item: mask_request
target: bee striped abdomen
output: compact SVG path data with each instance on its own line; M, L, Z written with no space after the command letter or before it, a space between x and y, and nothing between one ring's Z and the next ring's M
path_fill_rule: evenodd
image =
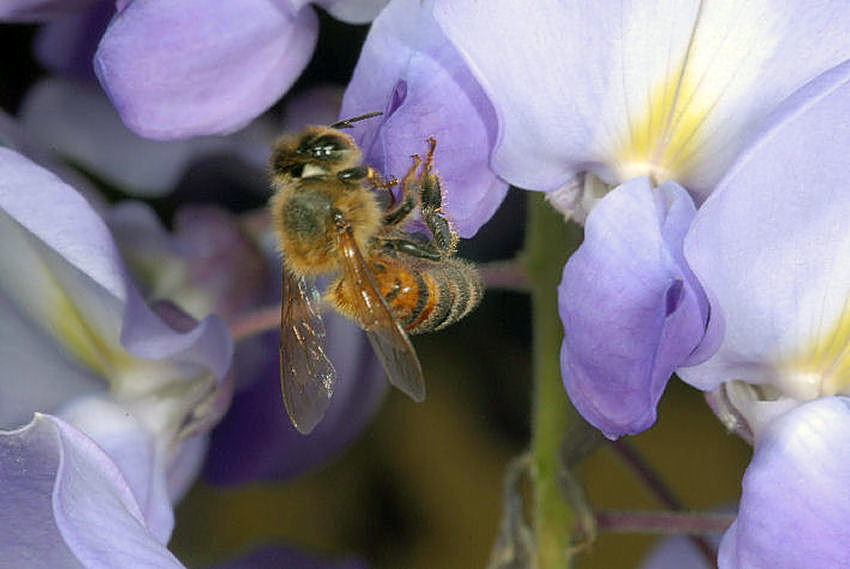
M415 268L385 260L374 263L371 268L380 292L384 297L394 315L409 333L416 334L442 329L461 319L478 304L482 295L483 287L477 272L468 265L455 259L446 259L437 263L427 262L417 263Z

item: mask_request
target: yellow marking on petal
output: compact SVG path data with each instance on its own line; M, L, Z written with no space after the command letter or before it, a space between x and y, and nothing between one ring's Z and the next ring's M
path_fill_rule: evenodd
M840 394L850 394L850 302L845 301L842 312L836 322L825 332L814 338L809 346L800 351L798 355L783 363L779 368L785 371L781 374L781 387L791 395L801 399L811 399L816 397Z
M47 311L47 324L53 337L73 357L96 374L109 380L118 377L131 367L138 359L119 346L111 343L99 333L83 315L76 305L55 280L48 269L44 266L44 274L54 285L45 302L51 307Z
M616 153L615 161L622 181L639 176L649 176L656 185L671 179L681 179L699 149L699 133L716 101L705 97L705 92L698 89L699 81L689 73L686 56L673 73L653 90L643 115L634 118L629 126L629 135L625 145Z
M728 154L747 134L753 120L774 104L776 100L754 100L753 93L759 93L758 82L763 80L764 63L771 59L791 23L789 15L764 0L741 2L709 2L699 1L693 16L684 3L680 8L681 14L670 22L676 28L665 45L666 35L646 36L652 24L641 16L631 15L635 22L629 27L636 35L627 37L622 57L624 66L633 65L624 76L624 92L616 95L624 98L626 123L614 129L608 158L620 183L637 176L648 176L656 185L670 179L686 184L690 177L701 172L713 160L721 160L717 165L725 166L735 153ZM686 18L692 18L686 39L682 35Z

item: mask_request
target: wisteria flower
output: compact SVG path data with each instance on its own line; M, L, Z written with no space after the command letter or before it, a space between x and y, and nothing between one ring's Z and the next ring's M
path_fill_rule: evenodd
M171 303L158 303L152 309L144 302L129 277L107 227L86 201L69 186L14 151L0 147L0 239L5 243L0 254L0 356L4 363L0 392L0 426L13 429L29 421L34 410L58 416L96 441L118 467L139 504L148 530L162 543L166 543L173 525L172 505L185 491L200 466L205 442L203 435L222 416L229 402L232 341L222 321L212 316L199 323Z
M464 61L491 103L499 125L491 161L494 173L518 187L549 192L550 200L568 214L585 203L597 216L577 257L566 266L559 294L566 335L561 359L565 383L579 409L595 408L588 418L610 436L641 431L654 422L656 402L671 371L698 346L701 336L690 331L682 338L674 329L695 304L706 317L705 303L681 262L680 246L672 233L682 234L694 209L679 205L681 199L700 205L777 106L803 84L850 56L850 41L845 33L850 14L842 3L717 2L585 3L554 0L536 4L534 11L512 4L487 5L436 0L433 18ZM647 317L627 317L618 325L628 304ZM638 268L633 256L645 243ZM665 180L681 189L660 189ZM616 377L620 380L613 385L603 380Z
M144 508L122 469L93 439L63 420L49 415L37 414L29 424L11 431L0 430L0 477L4 490L0 495L0 517L4 530L0 543L4 564L10 567L48 567L52 569L94 569L118 567L145 567L153 569L186 569L169 551L144 516ZM357 559L337 561L318 559L280 546L269 546L257 550L239 559L216 565L215 569L272 569L284 566L291 569L362 569L366 566Z
M844 568L850 560L846 546L850 519L850 456L845 450L850 432L850 374L848 365L850 270L846 261L850 252L850 193L850 175L844 150L850 143L850 123L847 118L850 89L850 61L827 72L800 91L778 111L773 125L727 174L697 214L685 240L684 255L711 300L715 353L702 364L677 370L681 378L704 390L712 390L716 409L728 426L744 434L755 446L754 458L745 475L737 520L723 538L719 559L721 569L773 566L780 569L805 566Z
M235 399L224 422L215 429L207 461L208 480L219 483L233 483L264 478L278 478L294 475L329 459L354 440L373 415L386 390L381 371L362 332L332 315L328 317L329 353L342 379L324 423L307 439L291 428L280 397L277 334L240 342L235 357ZM167 232L150 208L136 202L126 202L116 207L101 207L123 257L144 297L149 301L168 300L198 319L213 313L234 321L263 306L280 302L280 268L277 249L270 240L249 238L239 218L213 206L182 207L175 216L173 233ZM260 162L255 174L262 180L270 144L280 131L333 122L338 112L341 89L313 88L289 101L282 126L269 120L255 121L249 129L217 141L194 140L156 143L131 135L118 121L105 98L69 81L49 80L38 84L25 101L22 119L25 133L61 152L66 153L120 187L146 193L145 187L158 194L168 190L189 160L208 152L229 150L245 158L246 165ZM87 125L97 125L98 138L93 140ZM120 167L131 160L131 169Z
M385 393L387 385L380 367L365 336L353 323L333 314L326 314L328 354L338 370L340 381L325 417L307 438L296 431L285 412L280 392L278 331L239 342L234 357L234 398L228 412L212 432L206 459L206 479L212 483L229 484L293 476L328 460L354 441L372 417ZM276 248L266 256L253 241L248 240L236 217L212 206L187 206L176 213L173 234L166 231L150 209L136 201L114 207L106 215L120 249L147 299L168 299L199 319L211 313L236 322L254 309L280 302L280 269Z
M241 128L277 101L295 82L311 58L318 34L318 15L307 2L284 0L242 0L238 2L194 0L175 3L167 0L123 0L115 3L115 13L100 40L93 63L98 78L127 126L142 136L158 139L174 139L209 134L228 133ZM0 9L0 19L11 21L39 21L91 7L93 0L13 0ZM338 18L351 23L369 22L385 4L384 0L319 0L316 4ZM91 18L100 19L99 14L93 13Z
M432 1L393 0L375 20L365 43L351 81L346 90L340 117L345 118L373 111L383 111L383 117L362 123L353 134L364 150L365 160L388 176L402 177L410 167L412 154L424 154L427 137L434 136L437 140L435 163L443 184L445 199L443 207L463 237L471 237L491 217L505 196L508 185L490 170L489 157L497 137L496 114L482 88L434 19Z
M279 99L292 85L309 62L317 39L318 16L307 3L276 0L242 0L238 2L197 0L175 3L168 0L120 2L117 12L101 40L94 62L98 78L127 126L143 136L159 139L182 138L204 134L231 132L242 127ZM338 14L350 21L369 21L381 4L372 0L362 3L343 0L319 3L333 14Z
M13 431L0 431L0 476L4 489L0 497L4 532L0 542L4 563L16 567L44 566L59 569L78 567L91 568L125 566L130 567L181 568L182 566L166 548L158 528L153 527L144 512L145 505L111 457L89 437L63 420L47 415L37 414L30 424Z

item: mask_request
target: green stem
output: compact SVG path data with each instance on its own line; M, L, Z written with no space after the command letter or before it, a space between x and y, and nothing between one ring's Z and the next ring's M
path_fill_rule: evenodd
M533 490L532 514L537 543L539 565L540 569L564 569L570 565L570 550L574 513L564 497L559 480L563 440L575 412L570 405L562 383L559 361L559 352L563 334L557 306L557 290L565 261L581 240L581 230L573 224L567 224L562 217L545 202L542 193L530 192L525 260L530 278L533 316L533 371L534 383L531 456L531 475Z

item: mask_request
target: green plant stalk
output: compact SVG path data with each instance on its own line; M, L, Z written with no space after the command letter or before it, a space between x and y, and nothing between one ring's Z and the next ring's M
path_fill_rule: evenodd
M524 258L531 283L533 329L533 390L531 461L530 473L532 485L532 519L535 531L540 569L564 569L570 566L570 550L574 513L565 499L559 480L563 440L575 412L568 400L561 378L559 355L563 333L557 305L557 290L565 261L581 240L581 229L574 224L565 222L564 217L552 209L539 192L529 192L527 234Z

